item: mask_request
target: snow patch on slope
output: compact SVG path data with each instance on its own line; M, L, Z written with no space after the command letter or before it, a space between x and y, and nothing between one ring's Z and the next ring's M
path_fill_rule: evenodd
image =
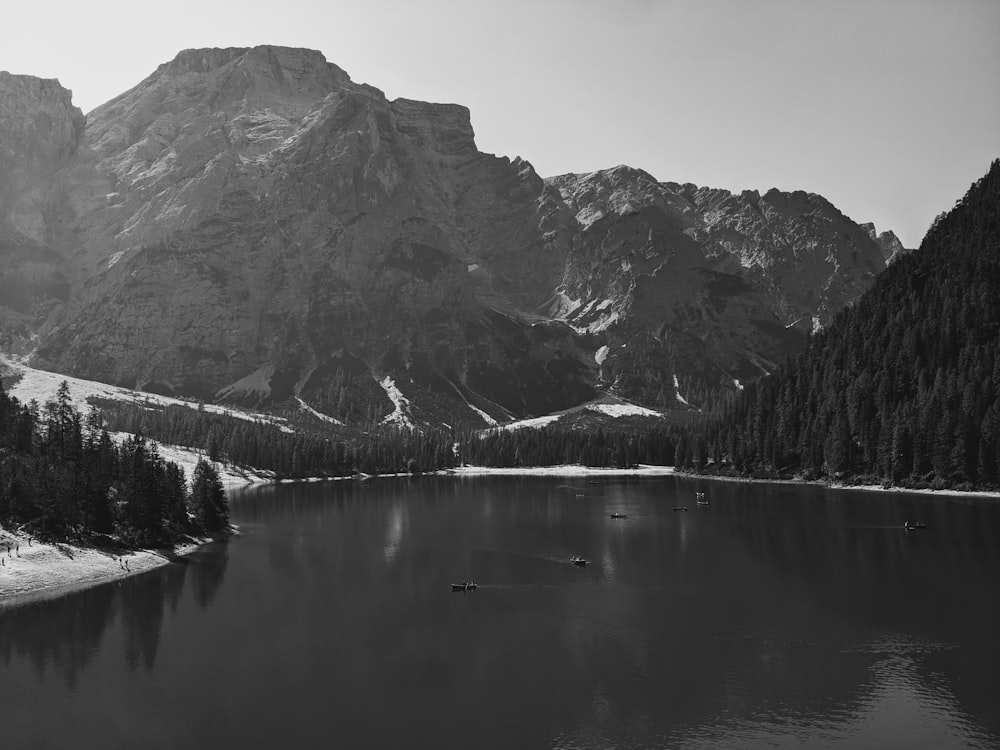
M504 425L501 429L506 430L516 430L524 428L540 428L558 421L562 415L560 414L555 414L521 420Z
M394 411L381 420L381 424L395 424L406 427L412 430L416 429L409 415L410 403L408 399L404 397L392 378L388 375L378 382L394 405Z
M476 413L491 427L496 427L500 425L494 418L468 401L464 394L456 384L449 380L446 382L448 382L468 407Z
M551 414L510 423L500 428L505 430L527 428L539 428L552 424L564 416L585 411L590 411L614 418L631 416L654 417L661 417L662 413L630 403L613 396L606 394L593 401Z
M597 333L603 331L608 328L619 320L619 316L617 312L612 312L611 314L603 317L588 326L587 330L591 333Z
M673 383L675 388L675 392L677 401L686 406L691 406L689 402L681 395L679 388L680 388L677 374L675 373L673 376Z
M614 418L630 416L643 416L660 417L660 413L650 409L633 404L627 403L598 403L585 406L587 410L601 413Z
M194 470L200 459L208 460L207 454L199 449L162 443L145 437L147 444L155 446L162 459L179 465L184 471L189 486L193 478ZM211 462L216 469L224 486L228 488L261 482L270 482L274 480L273 472L261 469L249 469L224 462ZM108 434L114 442L119 445L134 436L129 433L121 432L113 432Z
M0 354L0 364L21 376L19 381L8 390L9 394L25 404L32 400L41 404L54 399L59 386L63 381L67 382L72 400L79 409L91 398L103 399L152 407L165 406L181 406L195 410L200 409L207 413L229 416L253 422L265 422L273 424L284 432L293 432L285 419L213 404L204 404L166 396L137 391L33 368L11 360Z
M296 399L302 409L308 413L322 421L337 425L343 426L343 422L335 418L320 412L315 409L298 396Z

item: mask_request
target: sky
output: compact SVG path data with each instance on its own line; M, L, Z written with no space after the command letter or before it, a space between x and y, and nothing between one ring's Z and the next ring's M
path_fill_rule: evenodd
M528 159L542 176L631 165L661 180L740 190L804 190L819 193L856 221L895 231L907 247L916 247L935 216L949 209L1000 155L1000 0L463 0L380 0L376 3L333 0L177 0L156 5L117 0L22 2L0 0L0 70L59 79L85 112L133 86L184 48L272 44L317 49L357 80L379 87L388 95L469 106L479 149L486 152Z

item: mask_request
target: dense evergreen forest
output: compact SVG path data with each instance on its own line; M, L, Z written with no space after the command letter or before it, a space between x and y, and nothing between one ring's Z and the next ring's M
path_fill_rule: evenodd
M206 461L199 462L189 489L182 468L160 458L155 444L138 435L116 444L103 426L101 414L93 409L84 418L71 402L65 381L54 399L40 408L33 402L24 406L0 389L0 525L18 527L40 538L69 539L89 543L154 547L170 545L186 534L214 534L228 530L228 507L221 481L214 467Z
M720 418L684 437L677 451L677 466L694 470L770 477L793 476L873 481L907 487L995 488L1000 485L1000 161L994 161L989 171L950 212L936 219L918 250L895 261L855 305L842 311L827 329L810 339L806 350L771 376L747 385L742 396L723 409Z
M412 431L395 427L366 431L333 430L319 425L313 433L302 427L291 433L271 423L209 413L181 406L154 407L142 404L99 403L110 430L142 434L167 444L182 445L206 451L212 459L223 458L235 464L273 471L278 479L318 476L348 476L358 472L370 474L435 471L465 464L496 467L540 466L573 463L595 466L632 466L638 463L672 463L681 428L670 425L651 425L644 419L638 428L628 420L619 420L614 427L591 429L559 427L513 430L434 430Z

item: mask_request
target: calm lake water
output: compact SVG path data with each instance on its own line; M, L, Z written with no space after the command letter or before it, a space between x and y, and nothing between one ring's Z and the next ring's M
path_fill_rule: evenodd
M825 490L814 487L701 482L678 478L424 478L262 487L233 494L233 519L244 531L239 538L205 548L183 563L53 600L0 608L0 743L7 748L805 748L1000 748L1000 502ZM471 577L480 584L477 591L452 593L450 583ZM905 532L900 525L907 519L927 522L926 531ZM695 506L695 489L706 490L710 507ZM584 569L568 562L577 553L590 561Z

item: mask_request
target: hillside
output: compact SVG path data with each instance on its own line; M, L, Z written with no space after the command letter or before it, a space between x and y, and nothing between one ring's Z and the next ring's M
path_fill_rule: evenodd
M1000 479L1000 161L994 161L987 173L952 210L935 221L918 250L897 259L853 306L841 312L827 329L809 341L806 351L773 376L749 385L723 418L680 452L683 464L701 469L708 463L744 474L825 476L835 478L864 478L908 486L996 488Z

